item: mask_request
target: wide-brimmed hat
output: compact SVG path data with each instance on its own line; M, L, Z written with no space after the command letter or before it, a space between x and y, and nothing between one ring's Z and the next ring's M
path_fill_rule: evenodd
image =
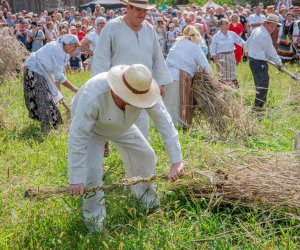
M120 1L124 4L128 4L142 9L147 9L147 10L151 9L155 7L155 5L150 5L148 1L149 0L122 0Z
M277 15L273 14L269 14L265 20L264 22L274 23L278 25L279 26L283 25L279 22L279 17Z
M159 86L153 78L151 73L149 69L145 66L141 64L135 64L130 66L128 65L121 65L113 67L108 73L108 82L113 92L123 100L129 104L141 108L149 108L154 106L161 99Z

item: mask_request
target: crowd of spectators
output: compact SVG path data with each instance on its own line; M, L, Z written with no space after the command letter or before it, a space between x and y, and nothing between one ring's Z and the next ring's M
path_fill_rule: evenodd
M277 6L265 6L262 2L256 6L244 5L246 6L237 5L231 9L226 5L214 7L207 5L206 9L193 4L183 8L164 7L151 9L147 15L145 20L153 25L157 33L161 48L166 56L178 36L182 35L183 28L188 25L194 25L201 34L201 47L205 55L210 59L212 54L211 47L214 35L220 30L220 21L224 24L224 19L228 20L228 29L233 32L246 41L252 31L257 27L261 26L267 15L271 13L278 15L280 21L283 25L276 31L272 34L274 46L283 60L292 62L299 58L300 48L299 28L300 24L300 7L294 6L291 0L280 0ZM94 10L88 7L79 12L76 7L72 7L63 11L54 10L51 14L46 10L41 13L28 12L24 10L18 13L13 13L6 0L2 0L0 7L0 36L9 35L15 35L19 42L23 44L31 52L35 52L47 43L55 40L60 36L64 34L75 34L83 44L82 49L77 51L76 57L81 57L77 60L76 58L71 59L71 67L82 70L83 68L80 63L83 62L85 68L89 67L91 60L86 60L93 55L96 41L103 27L108 21L126 13L126 8L111 10L106 10L102 5L96 5ZM243 48L239 45L235 43L235 54L236 62L240 62L243 58Z

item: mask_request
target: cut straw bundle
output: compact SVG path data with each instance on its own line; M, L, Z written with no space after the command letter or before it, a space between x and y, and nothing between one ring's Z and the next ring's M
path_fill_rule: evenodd
M198 70L193 79L193 94L195 107L194 110L194 121L200 125L203 118L208 121L211 127L221 134L227 132L231 129L236 133L248 134L253 132L255 121L251 113L246 107L243 99L237 92L237 90L228 85L221 83L214 77L201 70Z
M26 48L19 43L15 37L10 36L6 35L8 36L4 36L0 37L0 52L1 50L0 57L0 82L5 80L8 77L12 77L10 76L16 75L16 72L20 72L22 70L24 61L28 56L29 54Z
M194 170L187 171L175 185L170 185L168 189L174 191L179 190L186 193L187 196L207 198L212 206L220 203L227 204L235 204L253 208L256 207L266 209L288 208L294 211L300 208L300 167L299 160L296 156L290 155L283 155L278 157L258 159L252 159L243 165L231 168L227 171L218 171L214 172L210 171ZM94 192L98 190L103 190L107 191L126 186L130 186L135 184L155 181L159 182L167 180L167 175L157 175L146 178L141 178L127 179L122 182L106 186L98 186L85 188L85 192ZM25 196L32 199L42 199L54 196L60 194L69 194L68 188L58 189L41 188L37 190L32 189L25 191Z
M244 205L248 207L271 208L288 208L292 210L296 210L300 208L300 167L299 160L296 156L287 155L279 157L274 157L270 159L255 159L241 166L232 168L225 172L219 171L209 174L207 180L204 184L200 185L198 181L192 181L184 184L189 186L189 192L195 197L204 197L209 199L211 204L224 203Z

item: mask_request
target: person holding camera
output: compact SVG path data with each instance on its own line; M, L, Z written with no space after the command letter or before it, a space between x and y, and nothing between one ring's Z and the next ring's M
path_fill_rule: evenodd
M30 52L35 52L39 50L39 49L43 47L43 41L44 43L45 36L42 30L40 28L39 30L38 23L36 22L32 22L31 25L32 29L29 32L28 38L28 42L29 42L31 47L30 48Z

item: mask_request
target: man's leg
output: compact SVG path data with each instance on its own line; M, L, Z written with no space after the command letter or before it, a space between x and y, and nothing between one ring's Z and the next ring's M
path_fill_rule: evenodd
M267 98L269 83L268 66L267 62L255 60L250 60L249 63L254 79L255 84L256 88L256 96L254 106L255 109L260 110L264 107Z
M104 146L106 141L106 139L100 136L94 135L92 134L88 142L87 147L87 157L86 162L87 164L85 182L85 187L91 187L99 185L103 185L102 177L103 173L102 163ZM103 228L104 221L106 214L106 210L104 202L104 191L95 191L97 192L85 193L83 200L83 213L85 220L86 225L90 231L101 231Z
M135 124L147 141L150 142L149 124L149 117L146 111L144 110L142 110L138 118L135 123Z
M125 170L127 177L131 178L134 177L147 177L151 176L155 174L155 153L137 127L134 124L130 129L117 138L113 139L112 142L114 144L121 154L121 157L125 166ZM142 200L146 208L151 208L159 206L159 199L154 189L154 184L138 184L133 186L132 185L132 190L135 195Z
M181 125L180 120L180 104L179 85L179 81L173 81L173 82L167 85L166 86L166 95L163 101L170 115L175 126L179 126Z

